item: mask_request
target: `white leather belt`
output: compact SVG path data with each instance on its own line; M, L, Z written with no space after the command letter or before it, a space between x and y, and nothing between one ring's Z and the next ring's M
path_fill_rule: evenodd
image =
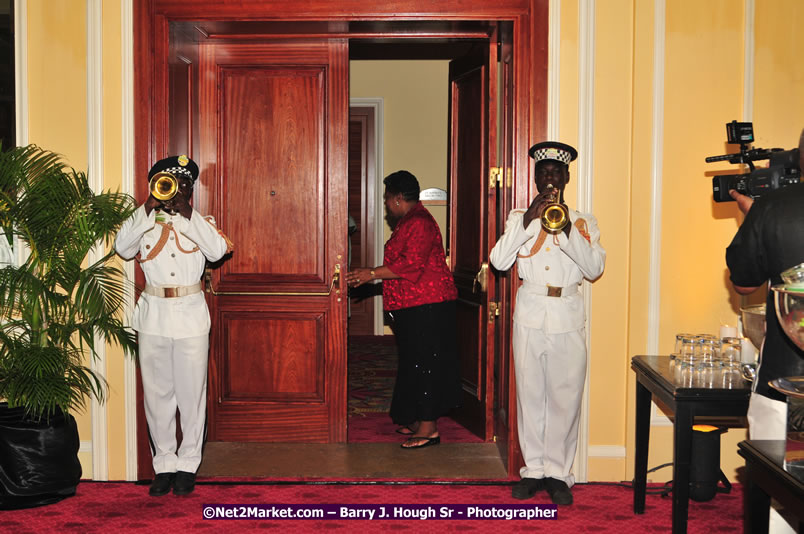
M200 281L194 284L186 286L168 287L156 287L146 284L145 288L143 292L150 295L163 298L175 298L190 295L201 292L201 285Z
M565 287L556 287L547 285L543 285L525 282L520 289L525 291L530 294L557 297L568 296L576 294L578 291L579 284L575 284Z

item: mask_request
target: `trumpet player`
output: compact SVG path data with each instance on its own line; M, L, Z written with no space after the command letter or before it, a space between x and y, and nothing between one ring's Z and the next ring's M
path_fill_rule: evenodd
M527 209L515 209L509 214L504 232L490 252L490 262L500 271L508 270L516 261L523 284L517 291L513 327L513 347L517 395L518 437L525 464L520 471L521 479L512 489L512 498L527 499L544 489L554 504L571 505L574 476L570 472L576 450L580 408L586 371L586 355L584 303L578 289L584 278L593 281L602 275L605 262L605 251L599 242L600 234L595 216L570 210L563 203L563 191L569 181L569 163L577 158L577 151L571 146L556 142L543 142L530 147L529 154L535 161L535 185L538 193Z
M145 275L146 285L138 300L130 324L138 332L139 364L142 379L145 413L151 439L155 477L149 489L150 496L162 496L172 491L176 495L186 495L194 490L196 470L200 464L206 412L207 361L211 320L200 282L207 261L217 261L232 249L230 241L216 228L214 220L203 217L189 205L194 184L199 172L196 163L184 155L162 159L154 164L148 175L151 192L148 198L122 226L115 240L115 250L126 261L136 257ZM182 443L177 452L176 433L176 409L181 413Z

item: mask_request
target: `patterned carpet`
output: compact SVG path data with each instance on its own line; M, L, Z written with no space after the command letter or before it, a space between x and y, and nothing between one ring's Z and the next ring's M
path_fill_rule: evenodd
M400 435L395 433L396 426L388 415L396 375L397 357L395 340L393 336L350 336L348 347L348 443L381 443L396 442L400 440ZM449 417L442 417L438 423L441 440L456 443L479 443L483 440Z
M352 509L385 507L388 513L398 508L409 511L453 509L465 505L491 506L501 510L512 506L532 508L550 502L545 492L540 492L532 500L520 501L512 500L510 485L305 485L199 484L193 494L183 497L168 495L158 498L148 497L147 487L128 483L81 482L75 496L46 507L0 512L0 531L21 534L51 532L109 533L126 532L154 533L159 532L184 532L229 533L274 530L286 532L481 532L485 534L517 532L543 532L611 534L670 533L672 499L648 494L644 515L633 514L633 492L629 487L588 484L577 485L573 490L575 502L572 506L560 507L554 520L515 520L456 517L452 519L418 519L411 515L404 519L359 520L339 519L340 516L306 520L286 519L205 519L205 505L236 505L236 511L244 511L250 504L285 510L292 506L322 507L329 504ZM690 502L688 534L711 534L740 532L742 527L742 488L736 484L730 494L719 494L711 502Z
M350 336L348 346L348 417L377 413L386 413L390 410L391 396L396 375L397 357L395 341L393 336Z

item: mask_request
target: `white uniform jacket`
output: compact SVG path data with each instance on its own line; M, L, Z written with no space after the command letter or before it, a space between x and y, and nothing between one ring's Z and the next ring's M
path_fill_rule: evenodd
M192 285L199 282L203 274L206 260L217 261L228 251L227 241L218 231L211 217L206 219L194 210L189 220L178 214L172 216L153 209L148 216L141 205L129 219L125 221L116 237L115 249L122 258L128 260L133 258L139 253L143 261L157 244L164 229L156 220L173 227L161 252L153 258L140 263L148 285L155 287L175 287ZM180 297L170 298L157 297L143 292L140 296L131 319L131 326L139 332L177 339L208 335L211 323L208 309L204 295L200 292Z
M576 228L572 228L569 238L562 232L554 236L548 234L540 249L533 255L531 250L541 230L540 220L534 219L527 229L523 228L523 216L526 210L518 209L511 211L507 219L505 231L491 251L490 260L493 266L501 271L507 270L517 261L519 277L525 281L517 292L514 319L519 325L542 330L548 334L571 332L583 328L585 323L583 298L577 291L584 278L591 280L597 279L603 272L606 254L599 242L600 233L596 219L591 215L568 209L572 225L579 219L585 220L588 239ZM562 297L547 296L547 285L562 288Z

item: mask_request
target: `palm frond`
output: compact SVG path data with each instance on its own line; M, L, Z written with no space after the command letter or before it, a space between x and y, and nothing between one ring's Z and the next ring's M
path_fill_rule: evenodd
M0 269L0 397L6 398L11 406L23 406L30 415L40 416L52 413L57 407L66 412L82 407L87 397L105 399L106 381L84 365L87 355L95 357L95 336L120 345L127 354L136 355L136 339L133 332L124 325L122 315L127 283L111 252L87 266L85 262L93 247L110 245L118 229L136 207L132 197L118 192L93 192L85 173L67 167L58 155L32 145L0 152L0 226L11 244L14 235L31 250L25 264Z

